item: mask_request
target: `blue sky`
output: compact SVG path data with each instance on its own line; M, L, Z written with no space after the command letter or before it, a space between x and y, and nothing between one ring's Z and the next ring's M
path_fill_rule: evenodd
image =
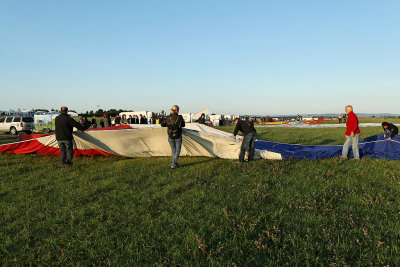
M371 113L385 112L400 113L400 1L269 1L105 1L17 1L1 0L0 8L0 110L12 108L59 108L62 104L79 111L116 108L153 111L168 110L173 103L181 106L181 112L196 112L208 107L213 112L227 114L294 114L342 112L345 105L352 104L356 112Z

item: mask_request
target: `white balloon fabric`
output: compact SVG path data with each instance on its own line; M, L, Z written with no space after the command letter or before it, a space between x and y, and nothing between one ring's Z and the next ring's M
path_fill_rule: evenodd
M148 157L171 156L171 150L168 141L167 130L159 125L130 125L132 129L110 129L81 132L76 130L73 134L74 136L74 143L75 155L91 156L102 155L111 155L134 158L143 157ZM233 140L233 135L207 126L189 122L183 130L183 141L182 145L181 156L201 156L228 159L237 159L240 151L241 142L237 142ZM24 154L25 153L34 153L46 155L59 155L60 151L54 134L33 139L0 146L0 152ZM255 150L255 158L278 159L282 159L281 154L264 150Z

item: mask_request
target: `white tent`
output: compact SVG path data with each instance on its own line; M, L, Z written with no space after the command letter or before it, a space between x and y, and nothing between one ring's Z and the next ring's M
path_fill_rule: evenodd
M69 115L72 117L77 117L80 115L76 112L69 111L68 114Z

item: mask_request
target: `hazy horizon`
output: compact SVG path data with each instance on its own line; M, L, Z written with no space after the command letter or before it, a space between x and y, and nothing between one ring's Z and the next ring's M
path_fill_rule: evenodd
M295 113L291 114L287 113L278 114L274 113L269 114L249 113L225 113L227 112L217 113L210 110L211 113L214 114L228 115L259 116L282 117L297 116L297 115L306 116L308 115L313 116L336 116L341 113L343 114L344 112L333 113L329 112L325 113ZM388 113L384 112L372 113L355 112L359 117L368 116L368 117L373 116L400 116L400 113ZM159 113L163 110L154 110L144 109L142 110L131 110L134 111L150 111ZM187 113L198 113L202 111L202 110L198 111L183 111L179 112L182 114ZM90 112L92 110L85 110L81 111L75 110L70 108L70 111L75 111L80 114L86 112L86 111ZM5 110L5 109L0 108L0 112L6 112L10 110L10 109ZM50 111L53 109L56 110L60 110L56 108L43 108ZM17 112L18 108L17 107L16 109L11 109ZM21 111L24 110L30 110L28 109L20 109ZM168 113L168 110L164 110L164 112ZM94 113L98 110L93 110ZM118 107L117 110L119 110Z

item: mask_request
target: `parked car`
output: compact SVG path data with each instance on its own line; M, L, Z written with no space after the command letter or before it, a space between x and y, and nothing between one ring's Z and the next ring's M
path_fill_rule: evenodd
M19 132L25 132L29 134L35 129L35 126L33 117L25 116L6 116L8 117L4 117L0 118L0 131L2 132L9 133L15 135Z

